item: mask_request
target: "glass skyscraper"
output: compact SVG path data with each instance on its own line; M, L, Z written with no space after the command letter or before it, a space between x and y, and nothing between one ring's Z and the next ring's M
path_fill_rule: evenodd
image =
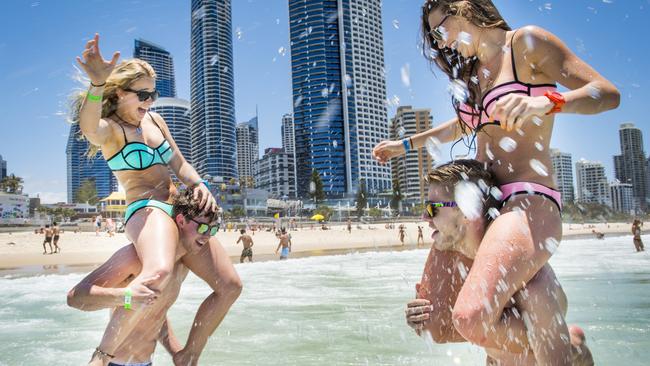
M237 161L239 177L247 186L252 187L254 186L254 167L257 160L259 160L259 139L258 118L257 116L246 122L238 123L236 130L237 144Z
M289 0L289 7L296 160L298 168L298 194L304 198L308 193L311 170L315 169L320 174L327 197L349 196L357 190L360 178L364 178L369 191L374 192L391 189L390 167L378 165L371 157L372 147L381 140L388 139L388 122L385 104L386 99L381 11L380 0Z
M112 192L117 191L117 179L109 168L103 156L98 152L94 157L90 158L87 155L89 144L87 140L81 138L81 132L78 124L72 124L70 130L66 148L67 164L67 199L69 203L76 202L76 195L79 188L84 182L90 179L94 181L97 193L97 197L101 199L108 196Z
M173 59L169 52L162 47L141 39L136 39L134 47L134 58L139 58L149 63L154 69L156 73L156 88L159 92L161 97L168 97L175 98L176 94L175 77Z
M231 12L231 2L227 0L191 0L191 123L192 163L201 176L223 177L224 179L237 178L236 140L234 102L234 83Z
M187 161L191 163L191 148L190 125L190 102L186 100L178 98L159 98L152 106L150 110L155 112L161 115L168 126L173 138L182 154Z

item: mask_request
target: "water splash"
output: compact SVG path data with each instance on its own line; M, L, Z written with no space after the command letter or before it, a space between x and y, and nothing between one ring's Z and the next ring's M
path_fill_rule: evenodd
M477 185L468 181L462 181L457 183L454 189L454 197L460 210L463 212L464 216L470 219L476 219L481 217L483 206L482 201L483 193Z
M434 161L440 161L441 159L441 152L440 148L441 144L440 140L434 137L429 137L425 142L425 147L428 153Z
M503 150L507 152L511 152L515 150L517 146L517 144L515 140L511 138L506 136L507 137L504 137L500 140L499 145Z
M401 80L403 85L408 88L411 86L410 77L410 66L408 63L401 67Z
M532 169L538 174L545 177L548 176L548 170L546 166L543 163L536 159L530 159L529 163Z

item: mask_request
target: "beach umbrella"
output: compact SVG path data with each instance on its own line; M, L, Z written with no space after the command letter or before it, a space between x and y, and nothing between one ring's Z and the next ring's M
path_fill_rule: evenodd
M322 215L320 214L316 214L311 217L312 220L321 221L325 219L326 218Z

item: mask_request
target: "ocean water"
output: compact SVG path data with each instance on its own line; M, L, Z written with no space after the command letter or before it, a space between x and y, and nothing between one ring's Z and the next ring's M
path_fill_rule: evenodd
M201 365L483 365L486 355L479 348L466 344L429 344L419 337L404 323L404 305L414 294L414 285L420 277L428 250L412 250L396 252L371 252L236 265L244 284L242 294L208 344L200 360ZM597 365L649 365L650 358L650 253L634 253L631 236L601 240L589 239L564 241L550 260L569 298L568 322L583 326ZM80 273L22 277L7 275L0 278L0 365L83 365L99 342L108 318L108 311L84 312L66 307L65 293L84 276ZM191 274L184 285L179 299L168 315L180 339L185 340L195 312L201 302L209 293L209 287ZM171 365L171 358L159 346L153 360L155 365ZM650 237L645 236L643 241L650 244Z

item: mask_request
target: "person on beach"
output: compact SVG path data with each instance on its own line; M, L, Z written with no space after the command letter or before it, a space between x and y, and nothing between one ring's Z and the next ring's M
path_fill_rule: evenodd
M58 222L53 222L52 231L52 243L54 247L54 253L58 253L60 252L60 248L58 244L60 238L61 230L57 223Z
M421 242L423 246L425 244L424 240L422 227L419 225L417 226L418 230L417 245L419 248Z
M349 217L347 220L347 230L349 234L351 234L352 226L351 220Z
M141 273L143 266L134 244L130 244L120 249L107 261L87 276L68 293L67 300L69 306L86 311L91 311L108 308L114 310L127 307L134 311L141 309L148 314L128 333L112 355L98 349L94 352L98 355L110 359L109 365L151 365L151 357L159 340L169 352L176 365L196 365L208 338L214 332L241 291L241 284L225 251L214 237L217 232L216 213L211 211L205 213L201 207L201 202L193 197L193 192L188 190L174 198L173 207L174 219L179 238L172 271L169 280L161 289L155 290L150 287L157 277L151 277L139 283L131 282ZM224 279L230 282L231 291L223 291L213 284L214 292L204 300L195 316L187 341L184 347L177 340L166 315L168 310L174 303L193 261L198 261L200 257L209 256L211 252L216 254L223 260L220 270L229 272L233 275ZM206 272L195 272L199 277L206 278Z
M96 236L99 236L99 233L101 229L102 220L102 216L100 215L98 215L95 217L94 224Z
M44 236L43 247L44 251L43 254L48 254L46 248L46 243L47 245L48 243L50 250L49 254L53 254L52 243L53 232L48 223L47 225L46 223L44 231L43 229Z
M422 6L421 21L424 56L449 77L456 117L429 130L397 141L383 141L374 148L373 155L383 164L409 150L459 140L464 135L470 137L469 146L476 149L476 159L486 163L501 184L502 202L499 214L487 230L453 309L453 319L457 330L466 340L484 347L500 349L515 353L524 350L507 332L524 332L523 327L516 328L501 321L504 310L514 294L521 290L522 284L530 281L547 262L559 243L562 235L560 193L555 187L549 150L556 113L597 114L619 106L620 95L616 87L568 49L564 43L553 34L537 26L527 26L513 31L490 0L426 0ZM568 328L562 320L541 342L533 342L532 349L541 364L568 364L570 352ZM567 87L568 92L558 93L557 83Z
M420 335L425 329L436 343L463 342L467 340L455 329L452 317L452 310L478 250L481 240L492 221L492 215L499 203L492 195L492 187L496 186L493 175L483 167L482 163L472 160L458 160L438 167L430 172L425 180L429 186L425 212L423 218L433 230L433 242L420 283L416 284L416 298L407 304L406 315L407 324ZM519 292L515 293L502 318L502 322L518 327L527 319L526 328L527 333L512 332L522 337L517 342L526 346L529 338L543 339L545 332L553 330L556 312L566 314L567 302L566 297L550 266L546 264ZM535 364L535 355L525 346L525 351L520 353L505 352L498 349L486 349L489 356L503 364ZM477 188L475 196L466 199L474 202L459 203L455 199L456 188L469 182Z
M246 230L242 229L241 228L240 233L241 234L236 243L242 242L243 248L240 258L240 263L243 263L245 258L249 258L249 262L253 262L253 255L252 246L254 245L252 237L250 235L246 234Z
M636 251L639 252L644 251L644 245L641 238L641 228L643 224L639 219L634 219L631 230L632 232L633 237L633 241Z
M160 115L147 111L159 95L155 88L155 72L149 64L139 59L124 60L118 66L119 52L115 52L111 60L104 60L99 49L99 35L95 34L94 38L88 41L81 57L77 57L77 63L90 79L90 86L87 92L79 94L74 101L72 120L80 125L81 132L94 148L99 148L126 193L127 207L125 217L125 234L133 243L143 266L139 275L133 279L133 285L138 286L146 279L154 278L148 286L159 291L171 277L178 240L178 231L172 217L172 206L169 201L176 191L170 175L170 167L179 180L192 191L205 214L217 211L217 204L207 184L186 161L177 146L165 122ZM144 310L128 311L118 308L113 314L99 347L100 353L113 354L131 331L145 316ZM220 269L225 264L224 260L216 255L217 245L214 250L187 263L190 270L203 275L203 279L211 284L232 283L224 280L223 275L237 278L236 273ZM100 365L104 359L95 357L92 364Z
M291 251L291 238L289 234L287 234L285 228L283 227L280 232L279 240L280 240L275 252L276 255L280 249L281 248L280 258L279 259L281 260L288 259L289 254Z
M404 245L405 233L405 228L404 224L400 224L398 228L398 237L401 243L401 245Z

